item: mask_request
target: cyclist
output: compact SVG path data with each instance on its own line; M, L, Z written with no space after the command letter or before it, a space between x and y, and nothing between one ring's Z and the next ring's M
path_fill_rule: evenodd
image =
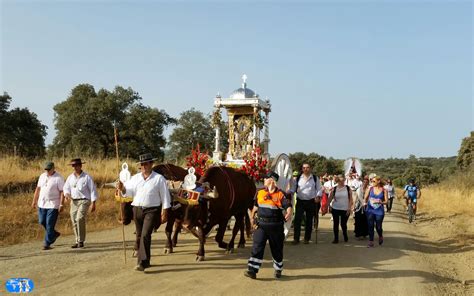
M417 206L416 208L417 201L421 196L421 191L418 185L416 185L415 178L410 178L408 184L409 182L409 184L405 186L403 194L406 200L407 210L408 212L408 207L409 201L411 201L413 205L413 211L416 216L416 212Z

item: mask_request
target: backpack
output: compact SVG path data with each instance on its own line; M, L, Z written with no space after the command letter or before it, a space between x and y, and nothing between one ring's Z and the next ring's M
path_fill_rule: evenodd
M330 196L334 197L333 198L333 200L337 200L335 198L335 196L337 185L331 190ZM350 188L348 185L345 185L345 186L347 190L349 200L351 196L350 193L351 189Z

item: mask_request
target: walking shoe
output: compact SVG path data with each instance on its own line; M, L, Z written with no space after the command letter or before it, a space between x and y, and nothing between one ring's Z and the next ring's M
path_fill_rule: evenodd
M139 264L135 266L134 270L137 271L145 271L145 268L140 264Z
M369 241L368 245L366 246L369 248L375 247L374 246L374 245L373 241Z
M84 243L82 242L78 242L80 243L77 243L71 246L71 248L75 249L78 248L82 248L84 247Z
M252 279L256 279L256 274L255 272L250 270L246 270L244 273L244 276L248 277Z
M53 244L61 234L60 232L56 231L55 232L55 237L52 242L51 244Z
M274 278L278 279L281 278L282 274L282 271L280 270L275 270L274 274Z
M338 244L338 239L337 241L336 239L332 241L332 244Z
M309 240L304 240L304 244L309 244Z
M49 246L43 246L42 250L50 250L53 249Z
M379 245L382 245L384 240L382 235L380 238L379 236L379 243L378 241Z
M149 260L142 260L140 264L140 265L144 267L143 268L147 269L145 268L149 268L151 267L151 263L150 265Z
M295 240L291 243L294 245L297 245L301 242L299 240Z

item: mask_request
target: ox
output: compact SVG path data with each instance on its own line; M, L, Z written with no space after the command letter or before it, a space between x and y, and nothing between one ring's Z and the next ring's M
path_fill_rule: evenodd
M205 240L207 235L215 225L218 225L218 229L215 239L219 247L224 249L228 252L232 252L234 248L234 240L240 229L241 235L239 243L239 247L245 246L244 224L249 228L251 223L244 223L244 220L248 220L248 209L252 209L256 188L254 182L245 174L228 167L215 166L208 169L204 175L200 178L199 183L209 183L211 188L217 188L218 198L199 199L199 202L192 204L190 203L186 204L183 222L183 226L199 239L200 246L197 254L196 261L200 261L204 260L205 254L204 248ZM236 219L231 238L228 244L223 241L224 234L229 220L233 215ZM247 229L248 234L251 229Z
M173 253L173 247L176 247L178 235L182 228L182 221L184 214L184 208L179 202L172 200L171 204L172 208L168 209L167 214L168 220L165 228L166 240L164 251L164 254ZM164 176L166 180L173 181L183 181L187 174L187 170L181 167L170 164L159 164L154 167L153 170L158 173ZM172 232L174 227L174 233Z

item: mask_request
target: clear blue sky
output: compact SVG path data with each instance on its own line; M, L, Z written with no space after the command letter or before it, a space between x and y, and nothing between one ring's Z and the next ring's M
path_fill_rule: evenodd
M462 137L468 136L473 127L473 59L472 20L473 8L471 2L448 1L420 2L396 1L364 2L360 1L295 3L266 1L256 4L248 2L225 3L196 1L172 2L139 1L116 3L109 1L1 1L1 91L7 91L13 98L13 106L28 107L49 127L47 143L51 142L55 134L52 107L67 98L71 89L79 83L89 83L98 88L112 89L116 85L131 87L141 94L144 104L163 109L173 117L192 107L207 113L212 111L213 99L218 91L225 97L240 86L242 73L248 74L248 87L271 100L273 110L270 116L271 153L313 152L338 158L353 156L368 158L420 156L456 156Z

